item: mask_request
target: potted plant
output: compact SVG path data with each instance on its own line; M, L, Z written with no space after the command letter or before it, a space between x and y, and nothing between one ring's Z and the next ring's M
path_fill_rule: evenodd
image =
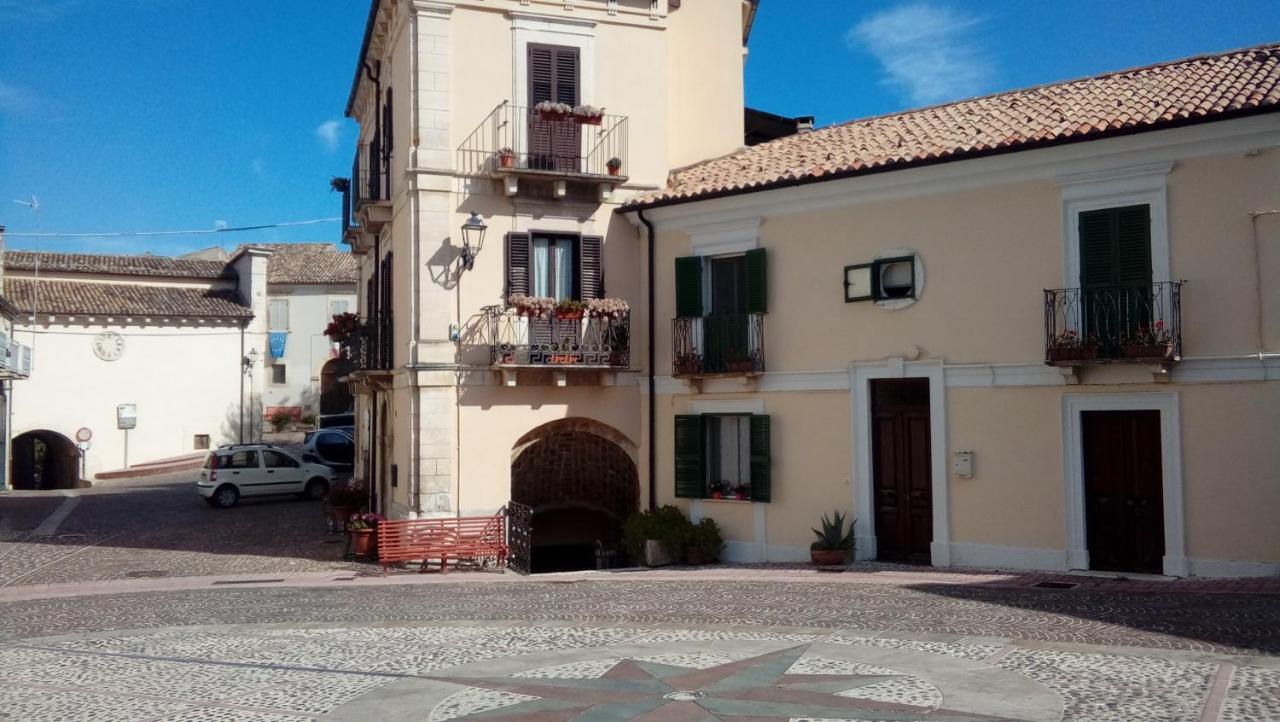
M359 318L355 313L346 312L333 315L331 321L326 327L324 334L333 342L340 342L345 340L354 334L359 329Z
M613 176L619 176L622 165L621 159L617 157L611 157L606 163L606 168L609 174Z
M343 531L350 517L363 509L368 500L368 488L363 480L353 479L344 484L338 485L330 489L326 497L326 502L329 508L330 516L330 528L334 531Z
M1164 360L1172 358L1174 350L1174 336L1166 329L1163 320L1157 320L1151 327L1143 326L1139 327L1135 334L1126 339L1122 347L1125 358Z
M582 305L586 313L590 318L612 320L624 318L629 314L629 305L626 300L615 298L588 299Z
M623 531L624 543L632 559L651 567L668 565L678 562L694 527L679 508L668 505L655 510L648 510L632 515L624 522Z
M349 516L346 528L350 535L352 552L358 559L377 560L377 544L376 527L385 518L375 513L358 513Z
M275 432L279 433L285 430L292 420L292 416L288 411L278 410L272 414L269 420Z
M717 500L722 499L730 487L730 482L726 481L720 481L716 482L713 482L709 485L708 490L711 498Z
M731 491L735 500L744 501L750 499L750 486L747 484L738 484L732 486Z
M516 310L516 314L532 319L546 319L550 318L557 304L555 299L544 297L537 297L520 294L514 294L507 299L508 305Z
M836 510L830 518L825 513L821 520L821 529L812 529L817 539L811 544L811 560L814 565L826 566L843 564L855 547L853 532L856 520L850 522L847 534L844 529L846 517L840 512Z
M1099 346L1097 339L1092 336L1082 337L1073 329L1067 329L1050 339L1047 348L1047 353L1049 362L1080 361L1094 360L1097 356Z
M729 372L738 373L748 373L754 370L754 363L751 356L742 353L736 349L730 348L726 355L726 368Z
M703 565L716 562L720 551L723 546L723 539L717 523L712 518L703 518L697 525L693 525L686 540L685 555L686 564L693 565Z
M588 105L579 105L572 108L573 120L579 124L596 125L601 125L603 120L604 108L598 108Z
M514 164L514 152L512 148L508 147L504 147L499 151L498 156L500 166L504 168L511 168Z
M562 121L574 116L574 107L567 104L547 100L538 103L534 106L534 110L540 120L547 121Z
M583 303L574 300L566 299L558 302L554 308L554 315L556 319L563 320L581 320L585 313Z
M703 368L702 358L700 354L694 353L677 355L674 365L674 375L679 376L695 375L701 373Z

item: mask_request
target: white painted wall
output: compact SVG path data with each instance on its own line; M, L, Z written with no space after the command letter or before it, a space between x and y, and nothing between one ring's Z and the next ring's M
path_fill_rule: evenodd
M92 479L94 473L122 468L125 464L125 432L117 429L116 406L127 403L137 404L137 427L128 433L128 462L132 464L195 452L194 435L210 434L212 445L234 442L238 431L241 345L241 330L235 325L213 326L110 326L42 322L33 329L30 325L17 325L16 338L35 348L31 378L13 385L13 437L32 429L49 429L74 440L75 431L83 425L94 432L87 456L85 478ZM93 354L92 341L103 330L112 330L125 338L124 352L116 361L104 361ZM246 397L250 387L246 376Z
M268 287L268 305L279 298L289 302L289 334L283 359L272 359L266 345L258 350L262 358L267 359L264 373L263 406L304 406L304 414L319 414L320 374L324 364L332 358L330 341L322 334L331 319L330 304L335 301L345 301L349 312L357 312L356 297L353 286L326 286L316 285L294 286L273 285ZM283 363L286 368L286 383L281 385L272 384L271 364Z

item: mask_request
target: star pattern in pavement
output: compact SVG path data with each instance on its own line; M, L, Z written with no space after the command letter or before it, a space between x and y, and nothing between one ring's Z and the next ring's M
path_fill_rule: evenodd
M468 715L476 719L546 722L635 719L647 722L700 722L707 719L747 722L804 718L835 720L945 720L949 722L1008 720L954 710L857 697L857 690L894 677L874 674L794 674L788 672L809 648L807 644L701 669L692 669L632 659L621 659L599 678L572 679L519 677L434 677L430 679L511 695L509 705Z

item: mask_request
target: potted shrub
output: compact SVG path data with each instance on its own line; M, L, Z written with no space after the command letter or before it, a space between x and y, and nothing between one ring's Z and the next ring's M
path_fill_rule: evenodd
M619 175L622 165L621 159L617 157L611 157L606 163L606 168L609 174L613 176Z
M531 319L547 319L551 317L557 304L553 298L528 296L523 294L514 294L507 299L508 306L514 308L517 314Z
M359 327L359 318L355 313L346 312L333 315L331 321L326 327L324 334L333 342L340 342L345 340L355 333Z
M1074 329L1068 329L1050 339L1047 349L1048 360L1053 362L1094 360L1097 356L1099 343L1093 336L1082 338Z
M580 105L572 108L573 120L579 124L596 125L601 125L603 120L604 108L598 108L588 105Z
M601 299L589 299L582 304L587 316L595 319L612 320L624 318L629 314L629 305L626 300L615 298L603 298Z
M350 517L363 509L368 500L368 488L363 480L353 479L344 484L336 486L330 489L326 497L326 502L329 508L330 516L330 528L334 531L343 531Z
M554 308L554 317L560 320L581 320L585 313L583 304L578 301L566 299L558 302Z
M498 156L500 166L504 168L511 168L514 164L514 152L512 148L508 147L504 147L499 151Z
M1126 339L1122 348L1125 358L1164 360L1172 358L1174 350L1174 339L1172 333L1166 330L1163 320L1157 320L1151 327L1141 326L1134 335Z
M632 515L624 522L623 533L624 543L632 559L649 567L663 566L675 563L680 560L693 526L679 508L668 505L652 511L648 510Z
M292 416L289 412L280 410L275 412L271 415L269 420L272 426L274 431L278 433L284 431L288 426L292 420Z
M377 560L377 542L376 527L385 518L375 513L358 513L349 516L346 528L351 538L351 551L358 558L368 560Z
M855 545L853 531L856 520L850 523L848 533L844 530L845 516L836 510L830 518L825 513L821 520L821 529L812 529L817 539L811 544L811 560L814 565L826 566L843 564L853 551Z
M704 518L696 525L692 526L685 546L685 562L690 565L703 565L716 562L720 551L723 546L723 539L717 523L712 518Z
M535 105L534 110L540 120L553 122L566 120L574 115L574 107L567 104L546 100Z

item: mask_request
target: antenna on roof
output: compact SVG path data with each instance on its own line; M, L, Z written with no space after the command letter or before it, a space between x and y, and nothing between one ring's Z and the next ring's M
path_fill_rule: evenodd
M34 264L32 303L32 308L30 317L31 329L31 347L34 351L35 343L35 326L39 295L39 277L40 263L39 242L37 237ZM28 200L13 199L14 203L29 207L35 218L36 231L39 231L41 205L37 197L33 193ZM0 256L0 264L3 264L3 260Z

